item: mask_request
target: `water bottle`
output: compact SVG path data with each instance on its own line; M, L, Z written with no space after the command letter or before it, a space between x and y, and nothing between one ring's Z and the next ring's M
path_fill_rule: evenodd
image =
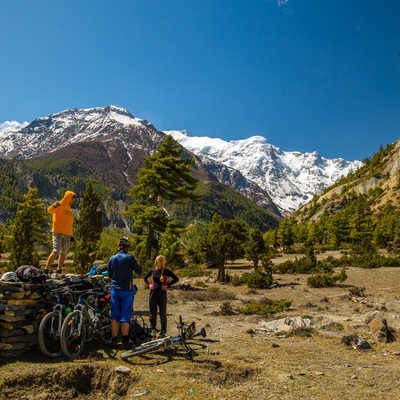
M92 321L95 321L96 319L95 314L93 310L94 309L88 308L88 312Z
M72 312L72 310L70 306L69 305L65 307L65 311L67 315Z

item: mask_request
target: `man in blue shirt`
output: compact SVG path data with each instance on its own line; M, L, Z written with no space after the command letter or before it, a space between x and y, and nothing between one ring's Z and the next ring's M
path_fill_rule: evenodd
M140 275L142 272L142 268L133 255L128 254L130 243L127 238L120 238L118 243L119 251L109 259L108 266L108 274L112 281L111 284L111 332L113 340L113 344L116 348L117 344L119 330L121 326L122 342L124 348L129 342L129 334L130 322L133 310L134 292L133 275L133 271Z

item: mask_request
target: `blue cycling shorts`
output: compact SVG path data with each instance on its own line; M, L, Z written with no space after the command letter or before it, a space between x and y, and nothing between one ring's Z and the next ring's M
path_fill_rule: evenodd
M128 291L123 291L111 290L111 318L119 322L130 322L132 316L133 308L134 295L132 290Z

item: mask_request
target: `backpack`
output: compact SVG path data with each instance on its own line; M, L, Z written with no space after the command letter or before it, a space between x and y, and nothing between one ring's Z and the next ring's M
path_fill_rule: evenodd
M139 344L150 341L152 338L151 334L151 330L148 328L143 319L143 318L140 317L140 322L138 317L134 316L131 318L130 325L130 339L133 343L138 344Z
M18 278L23 281L29 283L37 284L41 284L46 282L46 278L45 274L37 268L31 265L25 265L17 268L15 272Z

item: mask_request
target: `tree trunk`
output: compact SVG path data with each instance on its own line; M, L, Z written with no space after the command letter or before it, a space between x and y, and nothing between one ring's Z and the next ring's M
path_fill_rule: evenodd
M256 257L253 261L254 265L254 272L257 272L259 263L259 259L257 258Z
M224 263L223 263L219 265L218 266L218 270L217 281L221 283L224 283L225 281L225 270Z
M153 229L149 229L149 232L147 237L146 248L146 259L149 260L151 259L152 245L154 233L154 231Z

